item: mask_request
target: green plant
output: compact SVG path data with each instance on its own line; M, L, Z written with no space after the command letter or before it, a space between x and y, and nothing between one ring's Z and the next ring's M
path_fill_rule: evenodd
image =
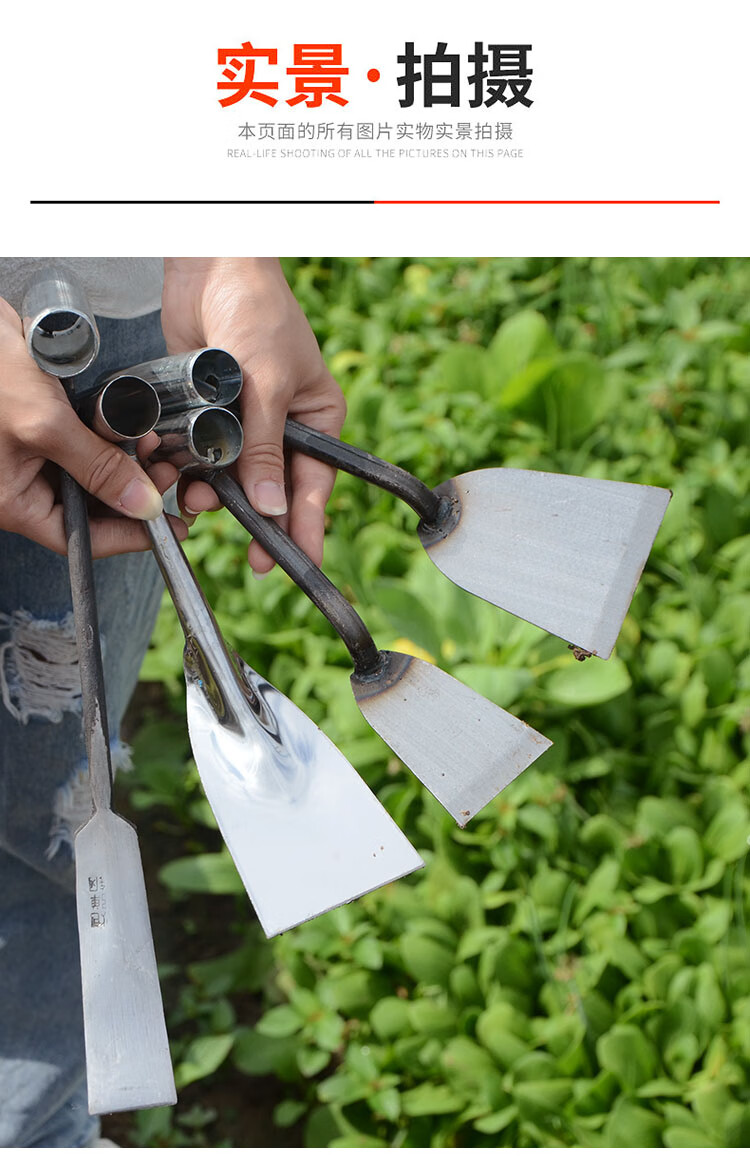
M501 464L671 486L674 496L611 661L576 664L564 644L455 588L428 562L413 535L414 517L403 505L351 478L339 477L330 507L325 569L357 605L380 645L415 649L552 737L556 745L461 832L365 724L348 693L348 655L326 623L282 574L255 581L245 563L245 533L224 513L200 518L190 537L189 554L229 640L322 727L364 776L425 857L426 870L267 943L247 924L245 900L203 802L178 731L142 733L143 759L128 779L134 806L174 808L186 833L185 848L161 873L176 899L235 896L237 931L230 952L175 967L180 986L170 1017L184 1099L208 1077L236 1086L276 1077L278 1126L298 1125L308 1146L738 1146L750 1144L750 963L746 930L750 705L750 263L729 259L337 260L288 262L286 270L348 399L346 437L436 482L467 469ZM146 671L180 705L181 639L166 602ZM242 1013L249 994L266 1010Z

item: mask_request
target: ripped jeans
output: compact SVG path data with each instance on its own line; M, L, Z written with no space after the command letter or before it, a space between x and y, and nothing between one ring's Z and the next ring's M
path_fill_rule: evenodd
M80 971L74 887L73 839L76 829L91 815L67 561L17 534L0 533L0 1147L87 1147L99 1136L99 1121L87 1111ZM129 758L119 738L119 725L135 685L159 606L163 586L151 552L140 552L94 562L114 765L124 768ZM164 354L159 312L131 320L99 319L102 347L94 366L76 382L84 385L105 372Z

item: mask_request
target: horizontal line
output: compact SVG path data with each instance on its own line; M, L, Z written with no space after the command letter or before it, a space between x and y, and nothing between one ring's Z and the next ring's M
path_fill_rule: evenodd
M720 205L720 199L368 199L298 199L290 200L268 199L150 199L146 200L100 199L81 200L77 199L32 199L29 204L34 205L242 205L509 205Z
M151 199L143 200L103 199L71 200L49 199L32 199L29 204L34 205L349 205L371 205L375 203L371 200L298 199L294 200L256 199L249 200L243 199L194 199L190 200L178 199Z
M468 200L450 199L436 200L432 199L416 200L399 199L387 200L378 199L372 204L379 205L719 205L721 200L677 199L501 199L474 199Z

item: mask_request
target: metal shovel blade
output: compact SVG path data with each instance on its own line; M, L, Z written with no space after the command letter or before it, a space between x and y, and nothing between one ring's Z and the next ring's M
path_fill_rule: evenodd
M270 937L424 866L420 857L349 762L303 712L238 657L233 657L245 695L246 712L230 711L222 722L215 697L206 691L205 669L193 666L189 645L186 650L187 718L192 749L211 808L266 935Z
M357 704L363 716L462 827L552 744L546 737L435 666L405 654L384 651L385 665L380 674L372 677L350 677Z
M663 488L527 470L500 468L471 471L437 487L435 493L452 499L455 516L436 532L420 523L419 537L434 563L457 585L601 658L610 656L672 493Z
M149 919L146 893L135 828L110 810L98 810L75 836L77 911L83 978L83 1000L89 1107L90 1113L105 1113L177 1103Z

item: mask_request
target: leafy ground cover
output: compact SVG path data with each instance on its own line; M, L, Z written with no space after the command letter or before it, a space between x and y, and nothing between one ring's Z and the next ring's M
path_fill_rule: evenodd
M166 601L143 673L147 695L134 740L137 766L120 783L153 863L151 894L162 901L157 924L180 1104L120 1119L121 1140L134 1145L493 1146L709 1147L750 1145L750 962L747 931L750 752L750 262L730 259L384 259L287 262L287 273L349 402L344 436L436 483L464 470L501 464L661 485L675 493L612 660L577 664L563 643L458 590L429 563L414 535L415 517L405 506L351 478L339 477L330 507L325 569L359 609L380 646L417 651L547 734L556 744L461 832L366 725L350 696L348 654L320 615L279 571L257 582L245 563L246 534L224 512L202 517L191 532L188 552L226 636L240 653L318 722L363 775L425 858L426 870L271 941L263 939L201 793L184 728L180 629Z

